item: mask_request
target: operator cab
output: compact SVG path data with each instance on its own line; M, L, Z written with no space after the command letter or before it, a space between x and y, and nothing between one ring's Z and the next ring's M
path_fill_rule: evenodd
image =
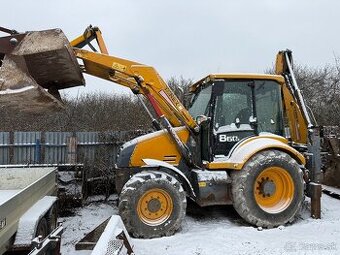
M245 138L257 135L264 132L270 133L282 136L284 135L283 108L282 104L281 87L274 75L242 75L226 76L215 77L209 76L192 86L193 94L189 110L190 114L196 119L201 128L201 155L203 160L211 161L217 157L226 157L234 146L240 141Z

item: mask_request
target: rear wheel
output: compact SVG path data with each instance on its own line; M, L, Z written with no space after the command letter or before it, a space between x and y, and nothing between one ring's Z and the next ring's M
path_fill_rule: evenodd
M48 230L50 234L57 226L57 208L56 204L54 204L47 214L46 217L48 225Z
M293 221L295 217L299 212L304 198L304 183L302 177L302 172L296 161L287 154L283 152L275 150L259 152L249 160L241 171L234 171L232 174L232 187L233 205L241 217L251 224L258 226L269 228L278 226Z
M36 231L36 235L35 235L36 237L41 236L43 238L44 238L49 234L48 229L48 223L45 217L41 218L37 226Z
M186 212L186 195L180 183L175 178L168 174L156 171L146 171L134 175L124 186L120 195L119 208L119 212L127 229L134 237L150 238L173 235L180 227L183 220Z
M38 224L36 229L36 233L35 235L36 237L41 236L42 239L45 239L49 234L49 229L48 220L44 217L42 218L41 218ZM47 252L42 253L42 255L48 255L52 254L50 250L45 251Z

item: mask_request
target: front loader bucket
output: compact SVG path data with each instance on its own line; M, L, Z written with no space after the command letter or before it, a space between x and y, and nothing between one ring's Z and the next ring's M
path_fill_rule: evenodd
M50 30L29 32L22 34L16 34L0 38L0 106L16 110L27 112L44 112L47 110L55 110L61 108L62 104L60 100L59 90L85 84L83 76L72 49L64 33L59 29L54 29Z

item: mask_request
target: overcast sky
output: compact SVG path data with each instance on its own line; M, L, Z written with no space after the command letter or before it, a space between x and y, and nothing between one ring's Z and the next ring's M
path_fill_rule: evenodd
M211 73L248 72L262 72L273 65L277 50L288 48L293 50L295 61L301 64L317 67L334 62L334 55L340 55L340 0L334 0L205 0L140 0L80 1L62 0L48 1L44 0L16 1L0 0L1 6L0 26L8 27L21 31L53 28L60 27L70 40L81 34L89 24L99 26L103 32L110 54L154 66L165 80L174 75L197 80ZM125 92L114 84L94 78L86 76L87 83L86 88L75 88L70 91L72 95L80 94L90 91L100 91L120 93Z

